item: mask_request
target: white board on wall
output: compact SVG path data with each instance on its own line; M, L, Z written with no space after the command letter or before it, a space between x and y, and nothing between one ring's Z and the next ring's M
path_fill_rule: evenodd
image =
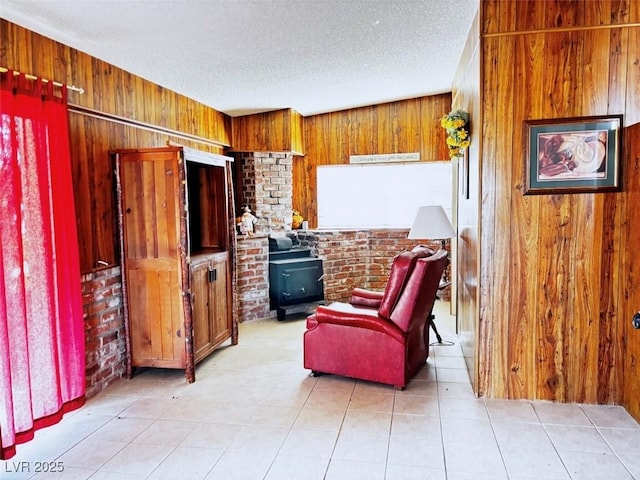
M325 229L360 228L410 228L419 205L442 205L450 217L452 201L452 164L448 160L436 162L425 162L386 164L327 165L317 167L318 217L318 228Z

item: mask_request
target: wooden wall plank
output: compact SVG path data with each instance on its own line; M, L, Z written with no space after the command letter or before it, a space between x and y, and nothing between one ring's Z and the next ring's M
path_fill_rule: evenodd
M506 320L502 322L492 322L493 341L508 347L496 351L492 358L492 368L494 372L492 382L494 389L511 390L511 374L513 366L511 359L521 357L521 352L512 350L519 348L516 339L518 335L517 326L512 323L518 319L509 317L509 307L511 300L510 282L511 248L511 239L510 228L512 219L510 210L496 208L491 226L483 229L483 238L486 234L493 239L491 248L492 254L491 270L493 274L490 295L494 316ZM513 138L519 136L519 132L516 128L514 122L500 120L513 118L514 89L513 74L516 62L514 51L515 37L498 44L497 56L506 67L504 74L498 78L496 88L500 93L501 101L496 104L495 119L497 126L496 136L503 138ZM508 206L512 191L512 164L509 160L512 156L512 143L504 144L499 146L501 162L496 162L494 166L496 178L493 191L495 205L504 201Z
M604 197L597 195L596 200L602 203L602 207L595 210L602 218L597 218L593 225L604 225L598 245L592 245L584 251L598 247L602 253L602 259L601 264L592 266L600 269L600 276L592 276L592 280L599 289L593 292L599 295L598 328L599 341L597 350L592 350L593 357L589 363L597 362L600 368L596 371L587 372L587 385L595 385L594 391L590 392L593 403L617 403L623 396L623 372L620 361L623 357L623 328L617 320L617 312L622 310L619 278L611 276L611 272L618 271L622 267L620 245L622 240L621 230L613 227L621 224L622 204L615 196L609 195ZM594 255L589 255L590 260L597 259ZM605 219L614 219L613 223ZM600 233L595 230L594 235ZM593 271L593 268L586 271Z
M567 307L563 314L563 329L567 334L563 363L565 367L567 391L561 400L569 402L596 403L599 383L599 378L607 378L601 374L609 365L607 354L610 350L611 344L606 341L607 335L601 339L600 324L604 314L601 308L602 295L606 297L612 292L602 289L601 276L592 274L599 271L601 259L598 255L593 255L591 250L602 251L602 232L596 229L603 224L602 196L587 194L582 201L570 202L567 229L568 235L568 249Z
M70 145L70 155L75 158L73 175L74 195L81 198L86 202L91 198L89 175L90 160L87 148L79 148L78 143L72 142ZM98 255L95 251L95 247L94 242L80 240L82 238L89 239L94 233L93 228L87 232L79 233L79 252L82 267L86 269L86 259L97 259ZM89 135L85 129L87 117L71 114L69 117L69 129L82 138L87 139ZM83 225L87 228L91 228L94 224L92 220L92 210L88 208L76 210L76 219L78 226ZM112 258L116 258L114 252L111 252ZM113 245L115 249L115 239L113 239Z
M611 31L606 29L584 32L581 39L582 45L582 85L581 92L582 115L597 115L608 110L609 86L609 80L608 75L603 75L603 72L610 72L610 51Z
M538 28L541 21L544 21L547 17L547 4L539 2L510 2L514 4L515 10L513 13L515 17L516 24L515 25L515 30L520 31ZM503 6L507 2L502 2Z
M566 27L573 27L584 24L584 7L580 4L582 0L553 0L544 2L545 11L543 28Z
M619 4L619 9L615 12L621 16L615 18L620 18L619 23L624 23L625 16L628 15L626 23L640 23L640 3L636 0L627 0L625 1L615 2Z
M607 77L609 86L608 91L608 108L610 113L615 114L621 114L626 111L633 114L634 108L627 109L625 104L627 97L627 63L629 39L629 29L610 29L610 35L609 68Z
M584 9L584 14L583 25L594 25L611 24L611 14L613 14L611 2L610 0L604 0L606 1L592 2L586 2Z
M397 124L397 117L394 118L390 104L385 104L379 106L376 112L376 145L379 150L388 152L397 151L397 145L394 144L394 137L389 135L389 131L393 131L395 122Z
M626 126L632 126L640 122L640 32L640 28L629 29L628 44L628 59L626 73L626 77L625 111L624 109L625 117L624 122Z
M463 298L461 312L464 317L459 321L470 329L477 328L478 372L477 394L484 396L495 396L497 392L504 391L493 387L492 371L500 366L495 364L494 357L496 350L493 346L493 323L497 317L496 306L492 300L493 249L492 249L494 234L490 229L495 222L496 208L496 192L491 188L481 189L481 185L494 185L496 175L495 164L486 159L496 158L500 144L497 140L500 122L497 113L498 95L481 95L482 109L481 157L479 151L478 166L481 175L475 179L475 183L469 178L470 190L478 191L480 216L472 217L467 228L472 231L478 228L480 241L466 241L467 251L460 251L460 256L463 262L465 257L476 258L479 263L477 266L472 264L460 274L462 284L469 277L478 279L479 307L477 311L472 308L465 309L465 302L473 303L473 298ZM491 74L499 58L499 41L489 37L483 47L481 65L483 91L498 91L499 76ZM473 319L463 318L467 315L475 315ZM465 240L464 231L458 234ZM480 245L487 245L481 253ZM466 350L470 349L472 345L467 345Z
M538 265L537 246L539 237L538 224L534 219L539 215L539 204L528 197L521 195L524 184L524 166L522 161L511 162L511 207L508 213L513 217L526 220L522 222L510 222L511 261L509 265L508 283L510 304L509 311L503 313L512 317L509 327L509 393L514 398L530 398L534 395L537 378L535 366L538 360L534 349L529 348L529 343L536 338L536 324L530 320L536 315L535 296L521 294L528 279L521 271L532 272L536 270ZM543 57L544 47L544 38L540 35L525 37L515 37L516 61L513 73L513 91L518 92L540 88L543 76L544 64L538 60ZM520 102L513 102L513 118L535 118L539 115L542 100L539 96ZM510 157L514 159L524 159L525 131L523 125L514 125L513 138L523 140L512 142Z

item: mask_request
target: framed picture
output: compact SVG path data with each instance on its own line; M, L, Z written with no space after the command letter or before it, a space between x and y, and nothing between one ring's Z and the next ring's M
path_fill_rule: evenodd
M572 193L587 192L616 191L620 189L620 168L622 116L613 115L563 119L525 121L526 158L525 163L525 176L526 180L524 194Z

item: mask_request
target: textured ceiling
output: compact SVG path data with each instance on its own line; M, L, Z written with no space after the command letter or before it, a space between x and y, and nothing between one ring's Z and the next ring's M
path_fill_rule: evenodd
M117 66L232 116L290 107L304 115L308 115L450 91L454 75L470 25L477 10L477 0L156 0L1 0L0 14L3 18Z

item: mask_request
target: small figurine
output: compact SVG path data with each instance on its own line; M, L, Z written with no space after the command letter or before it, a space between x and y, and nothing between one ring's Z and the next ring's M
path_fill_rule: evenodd
M251 212L250 206L246 205L243 208L244 213L242 214L241 219L242 226L244 227L243 229L247 235L251 236L254 232L254 225L258 219Z
M304 219L300 212L298 210L294 209L292 211L292 228L295 229L300 229L302 225L302 223Z

